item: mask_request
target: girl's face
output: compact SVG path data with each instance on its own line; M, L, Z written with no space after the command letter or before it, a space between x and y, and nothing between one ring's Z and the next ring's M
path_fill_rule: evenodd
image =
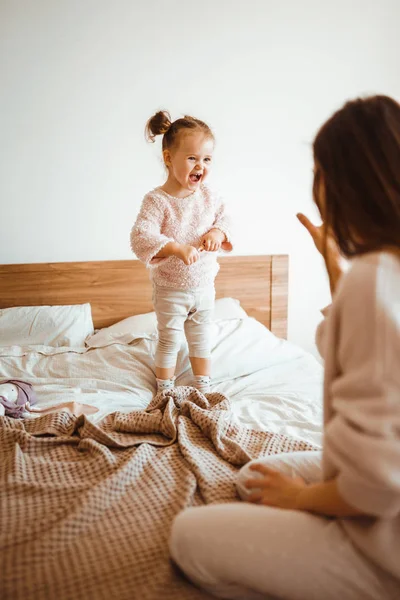
M187 192L191 193L197 190L201 183L205 181L211 169L212 158L214 147L214 141L202 132L195 132L191 133L181 133L175 147L164 151L164 160L169 172L169 180L181 193Z

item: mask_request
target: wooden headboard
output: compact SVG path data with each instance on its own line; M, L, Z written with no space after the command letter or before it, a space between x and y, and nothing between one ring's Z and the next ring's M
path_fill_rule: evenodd
M152 295L148 272L142 263L137 260L104 261L0 265L0 308L27 306L91 303L95 329L108 326L130 316L152 311ZM217 298L230 297L238 299L246 312L261 322L279 337L285 338L287 333L288 267L288 255L266 255L264 256L232 256L220 258L221 268L216 280Z

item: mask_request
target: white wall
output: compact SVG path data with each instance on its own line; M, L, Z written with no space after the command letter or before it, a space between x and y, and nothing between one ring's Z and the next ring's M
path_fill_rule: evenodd
M378 91L400 98L400 37L398 33L400 10L399 0L337 0L329 3L318 0L204 0L198 3L174 0L0 0L0 129L1 133L0 188L0 263L117 259L130 258L129 231L144 193L163 180L159 147L144 144L143 124L156 108L167 107L175 117L188 112L211 123L218 141L214 180L229 200L238 227L237 254L288 252L291 258L289 339L311 350L320 307L328 300L328 289L321 262L294 217L297 210L315 214L311 201L311 141L320 123L349 96Z

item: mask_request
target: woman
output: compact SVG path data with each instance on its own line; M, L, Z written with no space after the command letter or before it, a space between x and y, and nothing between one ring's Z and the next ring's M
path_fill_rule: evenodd
M324 396L324 440L322 453L296 453L268 457L248 464L240 472L237 486L239 494L246 502L189 509L178 516L173 527L170 545L172 557L191 580L218 597L234 599L341 600L380 600L400 598L400 107L392 98L378 96L349 102L322 127L313 143L315 167L313 194L324 224L317 228L302 214L299 219L309 232L325 260L333 295L333 302L317 332L317 343L325 361ZM350 258L350 269L342 276L339 255Z

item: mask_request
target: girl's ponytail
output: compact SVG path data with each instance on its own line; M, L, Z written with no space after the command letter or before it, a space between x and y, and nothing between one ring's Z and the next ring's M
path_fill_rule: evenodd
M157 135L162 135L168 132L172 124L170 114L166 111L159 111L152 116L146 123L145 134L147 141L154 142Z

